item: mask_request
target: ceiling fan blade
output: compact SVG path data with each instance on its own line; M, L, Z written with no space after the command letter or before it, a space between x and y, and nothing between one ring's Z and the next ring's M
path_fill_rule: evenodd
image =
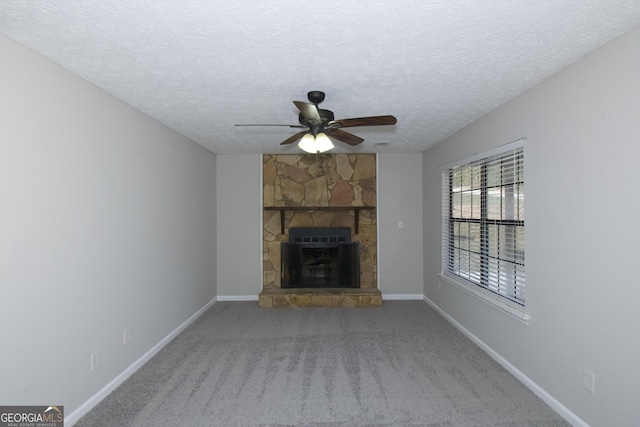
M274 124L235 124L235 126L245 127L250 126L256 127L257 126L266 126L277 127L282 126L280 127L300 128L306 128L306 126L298 125L275 124Z
M364 141L364 139L345 131L338 129L334 129L329 132L329 136L339 140L349 145L354 146Z
M386 115L382 116L376 116L359 118L355 118L336 120L329 122L329 127L333 126L338 127L345 127L368 126L390 125L394 125L397 123L397 119L391 115Z
M284 145L293 143L302 138L307 132L306 131L302 131L297 133L291 137L280 143L280 145Z
M293 102L305 118L314 124L320 124L322 121L318 109L316 105L304 102L298 101L293 101Z

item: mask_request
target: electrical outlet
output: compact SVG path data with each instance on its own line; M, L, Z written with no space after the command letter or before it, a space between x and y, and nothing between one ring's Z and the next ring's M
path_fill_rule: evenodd
M93 351L95 352L91 353L90 359L91 363L90 365L91 367L91 371L92 371L98 368L100 364L99 357L99 351Z
M401 229L404 227L403 221L398 221L398 228Z
M595 393L595 374L592 372L584 368L583 373L583 387L588 391L592 393Z
M126 328L123 332L123 345L127 345L130 341L130 328Z

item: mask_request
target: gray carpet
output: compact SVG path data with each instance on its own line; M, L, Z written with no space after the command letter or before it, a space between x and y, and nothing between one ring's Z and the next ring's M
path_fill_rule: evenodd
M422 301L388 301L380 308L258 308L256 302L218 302L200 318L77 423L76 426L349 426L568 426L566 422L523 385Z

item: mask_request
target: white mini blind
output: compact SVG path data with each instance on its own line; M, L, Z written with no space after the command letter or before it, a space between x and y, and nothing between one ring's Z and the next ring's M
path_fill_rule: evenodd
M523 145L519 143L506 146L502 151L485 157L481 155L472 161L443 170L442 207L442 235L443 273L463 281L470 286L479 287L520 306L525 305L525 287L524 156Z

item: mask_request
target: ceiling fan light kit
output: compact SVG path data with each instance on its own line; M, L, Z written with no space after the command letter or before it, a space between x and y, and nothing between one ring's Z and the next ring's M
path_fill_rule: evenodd
M313 154L318 153L323 153L336 147L334 145L328 136L325 133L321 132L314 136L314 135L310 133L305 134L302 138L297 146L306 152Z
M312 134L306 133L298 143L298 147L305 151L305 152L312 153L316 153L317 151L315 140L314 136Z
M328 136L324 133L321 132L317 134L315 139L317 150L321 153L332 149L336 147L334 145Z
M325 96L324 92L311 90L308 94L309 103L298 101L292 101L300 112L298 118L300 125L286 125L266 124L262 125L250 124L236 124L236 126L287 126L293 128L308 128L308 131L302 131L283 141L280 145L286 145L298 141L298 147L309 153L321 153L336 148L329 136L349 145L354 146L361 143L364 139L340 129L346 127L392 125L397 124L397 119L390 115L334 120L334 115L332 111L318 108L318 104L324 100Z

